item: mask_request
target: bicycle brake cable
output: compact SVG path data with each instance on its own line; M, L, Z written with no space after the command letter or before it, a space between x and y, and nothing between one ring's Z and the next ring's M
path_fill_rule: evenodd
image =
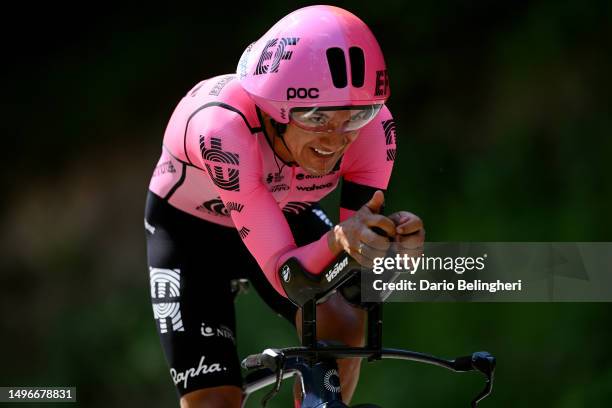
M277 395L280 390L284 372L285 358L284 354L280 353L279 355L275 357L275 362L277 366L276 373L276 380L273 389L268 392L262 399L261 404L265 408L268 402Z

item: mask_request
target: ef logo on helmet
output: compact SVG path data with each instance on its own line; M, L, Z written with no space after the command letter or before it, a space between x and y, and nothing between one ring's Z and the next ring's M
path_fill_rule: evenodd
M308 98L315 99L319 97L319 88L288 88L286 93L287 97L287 100L296 99L294 98L304 99Z
M286 48L297 45L299 38L291 37L288 38L274 38L268 41L264 47L261 54L255 70L254 75L260 75L270 73L278 73L281 61L282 60L290 60L294 52ZM266 62L272 59L274 54L274 57L271 64L266 64ZM276 51L273 53L272 49L276 46Z

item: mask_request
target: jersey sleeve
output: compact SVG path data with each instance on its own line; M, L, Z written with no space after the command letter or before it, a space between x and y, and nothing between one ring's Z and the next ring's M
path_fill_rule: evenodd
M289 226L278 204L263 182L261 157L256 137L249 129L242 117L237 113L219 108L213 108L209 114L202 116L196 121L201 124L194 127L195 134L191 136L191 143L198 143L200 151L198 157L199 165L207 171L232 219L243 242L254 257L270 283L281 295L285 296L277 271L280 265L290 257L296 257L306 269L313 273L319 273L335 256L328 247L326 234L317 241L305 246L297 247ZM230 259L227 267L231 267Z
M376 190L386 190L391 174L396 155L396 131L395 123L391 114L387 107L383 106L381 111L374 120L363 129L355 141L349 148L345 154L341 169L343 176L343 180L340 203L340 222L350 217L370 199Z

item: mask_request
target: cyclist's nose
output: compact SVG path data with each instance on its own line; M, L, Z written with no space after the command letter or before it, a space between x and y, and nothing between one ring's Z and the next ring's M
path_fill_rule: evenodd
M348 143L348 139L346 134L336 131L328 132L322 135L319 140L319 144L324 148L335 151L343 147Z

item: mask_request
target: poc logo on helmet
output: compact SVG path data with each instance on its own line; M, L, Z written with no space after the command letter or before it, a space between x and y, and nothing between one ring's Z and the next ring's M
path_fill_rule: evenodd
M294 98L304 99L308 98L315 99L319 97L319 88L287 88L287 100L296 99Z

